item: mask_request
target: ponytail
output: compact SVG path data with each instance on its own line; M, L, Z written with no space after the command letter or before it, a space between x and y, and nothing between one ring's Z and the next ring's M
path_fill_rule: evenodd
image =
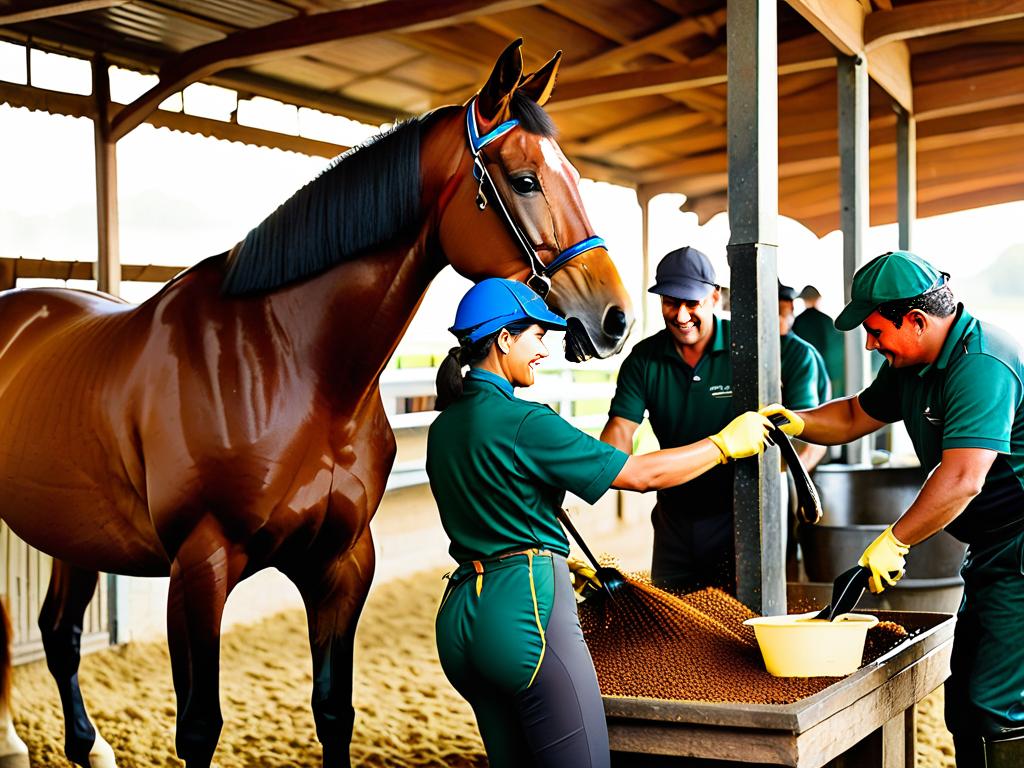
M463 389L463 381L461 356L462 346L451 348L439 367L436 378L436 388L437 394L435 404L436 410L442 411L449 405L461 397Z
M465 341L462 345L451 348L439 367L436 378L436 389L435 410L442 411L462 396L464 380L462 369L466 366L472 365L486 358L502 329L472 342ZM504 327L513 337L517 336L536 323L532 320L515 320Z

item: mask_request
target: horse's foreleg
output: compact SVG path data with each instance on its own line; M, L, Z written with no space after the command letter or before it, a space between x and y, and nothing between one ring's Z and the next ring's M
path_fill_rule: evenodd
M73 763L91 768L112 768L115 764L113 750L99 734L88 717L78 681L84 614L95 591L98 579L97 572L77 568L54 559L48 590L38 620L48 668L56 681L62 704L65 723L65 754Z
M0 768L29 768L28 751L27 746L18 736L14 729L10 708L11 649L12 635L5 604L0 597Z
M350 765L349 751L354 719L354 709L352 704L354 640L357 622L373 577L375 558L371 534L368 527L353 548L335 560L318 566L305 566L287 569L287 575L293 579L301 594L306 608L313 665L312 707L318 738L323 748L323 768L346 767Z
M179 548L172 564L168 600L168 641L178 708L176 743L177 754L189 768L205 768L211 764L223 723L219 699L219 661L221 621L226 600L244 568L246 556L233 548L215 518L207 517L200 522Z

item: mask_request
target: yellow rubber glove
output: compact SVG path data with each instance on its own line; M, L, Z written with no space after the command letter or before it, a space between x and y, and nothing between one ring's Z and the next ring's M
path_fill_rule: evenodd
M729 458L737 459L756 455L763 450L766 438L771 425L766 417L754 412L745 412L735 418L718 433L708 437L722 452L721 463L726 463Z
M588 562L574 558L568 558L567 563L573 583L573 587L577 594L583 595L585 589L589 586L595 589L602 589L602 584L596 575L596 571Z
M891 525L866 548L857 564L861 566L868 567L872 574L869 581L869 587L872 592L877 594L885 590L885 585L892 586L905 574L905 556L909 551L910 547L897 539L893 532L893 526Z
M782 432L790 436L797 436L801 434L805 425L803 419L794 412L780 404L776 403L761 407L758 412L765 417L781 413L789 422L778 427Z

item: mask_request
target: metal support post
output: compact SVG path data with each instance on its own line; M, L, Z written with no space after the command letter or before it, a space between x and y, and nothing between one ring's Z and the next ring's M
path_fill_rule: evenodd
M837 58L838 86L838 122L840 169L840 221L843 238L844 299L850 301L853 275L865 261L863 251L869 220L869 172L868 75L866 61L858 56L847 56L839 54ZM869 367L864 346L864 332L858 329L845 333L845 382L847 394L856 394L864 388ZM866 437L845 446L846 461L852 465L868 462L870 443Z
M908 251L912 249L912 238L917 206L916 118L897 105L897 132L896 136L897 154L897 208L899 249Z
M772 0L727 0L728 95L728 192L731 235L728 250L731 278L733 402L736 413L780 400L780 374L777 290L778 134L776 3ZM785 613L786 605L778 449L770 449L762 457L736 461L734 490L737 596L746 606L764 615Z

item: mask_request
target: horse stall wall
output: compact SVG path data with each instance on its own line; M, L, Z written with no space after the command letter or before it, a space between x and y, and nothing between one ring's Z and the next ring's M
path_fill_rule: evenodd
M4 523L0 523L0 598L6 599L13 631L13 663L18 664L43 658L43 650L37 619L48 588L52 559L19 539ZM111 632L109 606L110 595L107 578L101 575L95 595L86 612L83 626L82 649L87 652L108 646L111 641Z

